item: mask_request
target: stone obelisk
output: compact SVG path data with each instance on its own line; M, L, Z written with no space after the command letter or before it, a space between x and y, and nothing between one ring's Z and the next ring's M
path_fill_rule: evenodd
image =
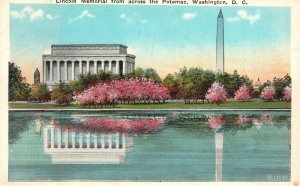
M222 10L220 9L217 20L217 27L216 44L216 71L222 73L224 72L224 21L223 17Z

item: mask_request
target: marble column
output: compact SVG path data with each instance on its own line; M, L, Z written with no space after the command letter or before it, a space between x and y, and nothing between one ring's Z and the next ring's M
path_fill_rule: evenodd
M90 148L90 132L87 132L86 135L86 140L87 148Z
M50 70L49 77L49 81L53 81L53 61L50 61Z
M57 128L57 140L58 148L61 148L61 128Z
M119 149L119 133L116 133L115 137L116 145L116 149Z
M75 138L76 132L74 128L72 131L72 148L75 148Z
M79 75L83 74L82 73L82 61L79 61Z
M65 61L65 81L68 81L68 61Z
M46 66L47 62L45 61L43 61L43 82L47 81L47 80L46 77L47 79L46 74Z
M122 148L125 148L126 146L126 136L123 132L122 134Z
M54 148L54 128L55 127L51 126L51 134L50 132L51 136L50 135L51 139L51 143L50 147L53 148Z
M87 75L90 71L90 61L86 61L87 65Z
M48 126L46 126L48 125L44 126L44 149L48 148Z
M71 68L72 72L71 80L74 80L75 79L74 75L75 71L75 64L74 66L75 61L72 61L72 68L71 66L72 70Z
M58 61L56 62L57 66L57 82L60 82L60 61Z
M97 148L98 143L97 140L98 142L97 137L97 132L95 132L93 136L94 138L94 148Z
M116 75L117 75L121 74L119 72L119 61L116 61Z
M97 64L99 62L95 61L94 61L94 73L97 74L97 67L98 69Z
M104 73L104 61L101 61L101 69Z
M112 147L112 134L110 134L112 133L108 134L108 148L111 149Z
M82 148L83 142L83 132L81 129L79 132L79 148Z
M109 69L108 67L109 71L108 71L110 75L112 72L112 68L111 70L112 66L112 61L108 61L109 65Z
M105 134L103 133L101 133L101 148L103 149L105 146L105 140L104 142L105 138Z
M123 61L123 72L122 72L124 76L126 72L125 68L126 70L126 61Z
M64 142L65 148L68 148L68 133L69 133L67 128L65 128L64 131Z

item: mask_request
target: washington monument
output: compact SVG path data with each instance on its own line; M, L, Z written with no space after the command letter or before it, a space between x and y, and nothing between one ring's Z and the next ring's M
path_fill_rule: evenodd
M224 72L224 22L223 17L222 10L220 9L217 20L217 27L216 44L216 71L222 73Z

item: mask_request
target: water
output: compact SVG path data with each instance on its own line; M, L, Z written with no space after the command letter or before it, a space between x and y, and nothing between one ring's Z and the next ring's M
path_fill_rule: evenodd
M13 181L42 180L91 180L108 181L112 180L123 181L290 181L290 112L286 111L216 112L196 112L188 111L184 112L150 111L146 112L128 111L63 111L59 112L43 111L9 111L9 180Z

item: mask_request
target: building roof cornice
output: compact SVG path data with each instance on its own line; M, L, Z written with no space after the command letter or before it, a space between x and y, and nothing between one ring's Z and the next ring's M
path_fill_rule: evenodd
M117 46L121 47L128 48L127 46L120 44L53 44L52 43L51 48L54 47L117 47Z

